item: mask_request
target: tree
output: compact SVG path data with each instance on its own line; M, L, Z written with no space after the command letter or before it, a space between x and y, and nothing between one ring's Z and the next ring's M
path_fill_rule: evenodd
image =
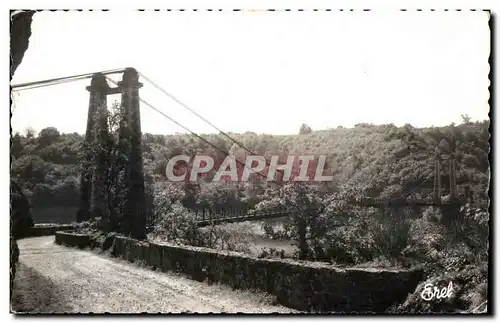
M27 127L24 131L24 133L25 137L29 140L31 140L35 138L36 132L32 127Z
M310 257L310 245L315 245L314 241L322 237L325 233L328 227L328 223L331 219L324 213L328 204L328 194L322 191L319 185L311 183L299 182L289 182L282 186L277 190L268 190L267 193L268 198L256 206L257 209L262 208L274 208L276 209L283 208L292 214L293 230L291 234L298 242L299 254L299 259L306 259Z
M54 127L48 127L43 129L42 129L38 135L38 142L40 146L45 147L53 143L59 139L60 135L59 131Z
M311 134L313 132L312 128L308 125L304 123L304 124L301 125L299 132L299 134L303 135L306 134Z
M11 156L13 159L16 159L20 157L22 153L24 147L23 146L22 138L21 136L17 131L11 139L11 144L10 148Z
M462 124L470 124L471 122L471 117L467 114L463 115L465 114L461 114Z

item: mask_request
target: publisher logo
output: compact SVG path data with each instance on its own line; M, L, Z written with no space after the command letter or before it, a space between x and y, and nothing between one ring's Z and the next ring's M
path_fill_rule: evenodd
M438 287L434 286L430 283L425 284L424 288L421 293L420 295L422 299L426 301L430 301L434 299L437 299L450 298L452 294L453 290L453 285L451 281L450 281L447 287L444 287L440 289Z

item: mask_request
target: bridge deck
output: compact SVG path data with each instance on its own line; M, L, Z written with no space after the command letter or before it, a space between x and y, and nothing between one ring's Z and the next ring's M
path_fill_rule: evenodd
M236 217L214 217L210 219L201 220L197 221L198 226L201 227L207 226L213 224L230 223L250 221L254 221L258 220L278 218L285 217L289 216L293 214L293 212L279 212L275 213L257 214L252 214L244 216Z
M436 207L457 206L461 204L460 201L435 202L431 202L424 200L405 200L407 199L393 200L364 198L359 201L352 201L348 204L366 207L374 207L378 208L393 207L405 207L414 206L425 207L432 206ZM207 226L211 224L231 223L269 219L278 218L290 216L296 212L283 211L279 212L256 214L247 214L242 216L240 215L232 216L212 214L210 218L200 219L197 222L199 227Z
M210 213L197 214L197 223L199 227L207 226L212 224L231 223L279 218L291 216L297 212L285 211L287 210L282 211L250 214L235 211L232 208L233 212ZM422 200L392 199L394 200L372 198L363 198L360 200L354 201L350 201L349 204L364 207L387 208L412 207L412 206L421 207L427 207L431 206L436 207L457 207L463 204L461 201L457 199L449 201L437 202ZM148 229L151 230L153 225L154 219L149 219ZM204 217L200 215L204 214L206 216Z

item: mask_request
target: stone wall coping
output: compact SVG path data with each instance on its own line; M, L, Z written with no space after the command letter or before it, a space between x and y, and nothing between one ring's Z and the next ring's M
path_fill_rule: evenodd
M62 231L57 231L56 234L63 235L75 236L84 237L90 237L91 235L86 234L82 234L74 232Z
M115 239L124 240L144 246L149 246L153 245L161 247L166 247L208 253L218 256L226 256L242 258L261 262L276 263L299 266L314 269L324 269L342 273L356 272L363 273L395 273L410 272L420 270L417 268L402 269L394 268L382 268L368 267L364 268L354 267L349 267L345 268L322 262L303 261L292 259L284 259L260 258L239 252L212 249L210 248L185 245L178 245L166 242L150 241L141 241L122 236L115 236ZM63 231L57 231L56 234L62 235L77 236L81 237L86 236L90 237L90 235L73 232Z
M323 262L318 262L306 261L291 259L283 259L261 258L239 252L212 249L210 248L185 245L178 245L166 242L151 241L145 242L122 236L116 236L115 238L126 240L137 243L141 243L144 245L154 245L195 251L209 253L220 256L230 256L249 259L262 262L287 264L288 265L294 265L302 267L307 267L313 269L317 269L322 268L342 273L351 272L389 273L396 273L409 272L418 270L418 268L403 269L393 268L379 268L369 267L365 268L351 267L346 268L335 266L331 264Z

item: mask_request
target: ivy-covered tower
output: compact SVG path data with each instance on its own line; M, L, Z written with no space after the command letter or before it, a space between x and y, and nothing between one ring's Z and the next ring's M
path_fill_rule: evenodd
M137 239L146 239L146 209L144 179L142 155L142 135L140 123L140 109L139 88L143 86L138 80L138 72L132 68L126 68L123 74L122 80L115 89L108 86L105 75L99 74L94 75L88 90L90 94L87 128L83 148L83 168L81 180L81 206L78 217L78 221L84 221L94 217L101 217L104 226L109 223L110 210L109 206L113 204L106 192L108 181L107 175L111 163L104 148L109 138L107 104L107 95L121 93L121 100L119 142L120 155L126 159L126 166L117 186L112 189L121 190L117 195L123 198L120 217L120 226L123 233Z
M97 149L96 141L97 139L97 134L104 130L107 130L107 96L109 89L105 76L101 74L95 74L91 80L91 85L86 88L90 94L86 132L83 144L82 155L82 171L80 184L81 192L81 205L77 217L78 222L86 221L95 216L101 216L100 210L105 202L101 192L104 189L98 185L104 181L102 173L105 169L105 157L103 157L101 149ZM106 129L101 129L104 123ZM99 156L96 156L96 152L100 152Z
M142 135L140 121L140 109L139 90L142 86L138 79L138 72L132 68L127 68L123 75L122 81L118 83L122 93L121 107L122 121L120 125L120 141L126 143L124 153L128 160L124 181L126 191L123 209L123 226L133 239L146 239L146 220L147 214L146 210L145 191L143 167L142 152Z

